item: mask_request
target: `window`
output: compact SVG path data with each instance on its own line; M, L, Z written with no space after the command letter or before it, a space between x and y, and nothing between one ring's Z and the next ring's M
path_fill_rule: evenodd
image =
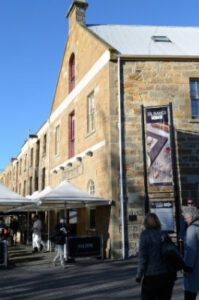
M69 63L69 92L70 92L74 89L75 85L75 57L74 53L73 53L70 58Z
M94 208L90 208L88 214L89 212L89 228L91 229L95 229L96 225L96 209ZM95 195L95 184L93 180L91 178L88 182L87 186L87 190L90 195Z
M73 112L69 114L69 132L68 130L69 134L69 158L73 157L75 153L75 113L73 110Z
M32 195L32 181L33 181L31 176L29 179L29 195Z
M47 155L46 154L47 138L47 136L48 135L44 134L43 139L43 156Z
M38 191L39 184L38 171L37 169L35 172L34 186L34 190L37 191Z
M88 212L89 216L89 228L91 229L95 229L96 227L96 209L92 208L90 208ZM87 190L90 195L94 195L95 193L95 185L94 181L90 179L88 182L87 186Z
M151 39L155 42L162 42L171 43L171 40L166 36L152 36Z
M22 171L22 159L20 159L19 168L19 175L21 175Z
M90 180L88 181L87 190L90 195L94 195L95 193L95 184L93 180Z
M60 140L60 125L57 125L55 129L55 155L59 155L59 150L60 144L59 146Z
M70 224L77 224L77 209L69 209L68 214L69 225Z
M190 90L191 104L192 118L199 118L199 79L192 79L194 80L190 80Z
M34 166L33 165L33 148L31 148L30 157L30 167Z
M24 173L26 171L27 167L27 154L25 154L24 161Z
M94 92L93 92L88 96L87 101L87 132L88 134L94 131L95 129L95 107L94 96Z
M36 167L39 167L40 157L40 140L38 140L36 146Z
M45 187L46 174L46 170L44 167L42 170L42 184L41 189L43 190Z
M91 229L95 229L96 227L96 209L92 208L94 209L90 209L89 212L89 228Z
M26 194L26 180L24 181L23 190L23 195L25 198Z

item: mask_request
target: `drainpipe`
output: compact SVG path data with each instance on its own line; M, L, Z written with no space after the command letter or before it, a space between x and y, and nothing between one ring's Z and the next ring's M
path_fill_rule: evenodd
M121 219L121 223L122 243L122 258L124 259L126 258L125 239L125 224L124 217L125 219L124 212L124 198L123 179L123 161L122 156L123 158L122 143L122 112L121 93L121 76L120 72L121 66L120 61L120 57L118 57L118 119L119 139L119 169L120 175L119 173L120 185L120 197L121 213L120 217Z

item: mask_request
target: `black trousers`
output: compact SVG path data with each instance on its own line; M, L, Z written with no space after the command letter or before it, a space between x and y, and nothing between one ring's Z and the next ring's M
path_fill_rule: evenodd
M184 294L184 299L187 300L195 300L196 299L197 293L193 293L189 291L185 291Z
M144 300L170 300L172 295L172 292L175 280L175 276L172 274L158 274L160 275L149 276L145 276L142 283L141 294L141 299Z

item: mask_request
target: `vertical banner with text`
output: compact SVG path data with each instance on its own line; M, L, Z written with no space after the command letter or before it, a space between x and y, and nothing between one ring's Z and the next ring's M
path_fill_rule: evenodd
M168 107L156 107L154 108L146 108L146 151L147 159L148 177L148 181L150 185L172 185L173 183L172 161L171 156L171 151L170 130L168 112Z

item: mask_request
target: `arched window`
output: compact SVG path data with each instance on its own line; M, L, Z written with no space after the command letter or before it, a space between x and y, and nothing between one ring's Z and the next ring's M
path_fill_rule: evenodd
M87 190L90 195L94 195L95 193L95 184L93 180L89 180L87 186Z
M73 52L70 57L69 64L69 92L70 92L74 89L75 85L75 56Z

